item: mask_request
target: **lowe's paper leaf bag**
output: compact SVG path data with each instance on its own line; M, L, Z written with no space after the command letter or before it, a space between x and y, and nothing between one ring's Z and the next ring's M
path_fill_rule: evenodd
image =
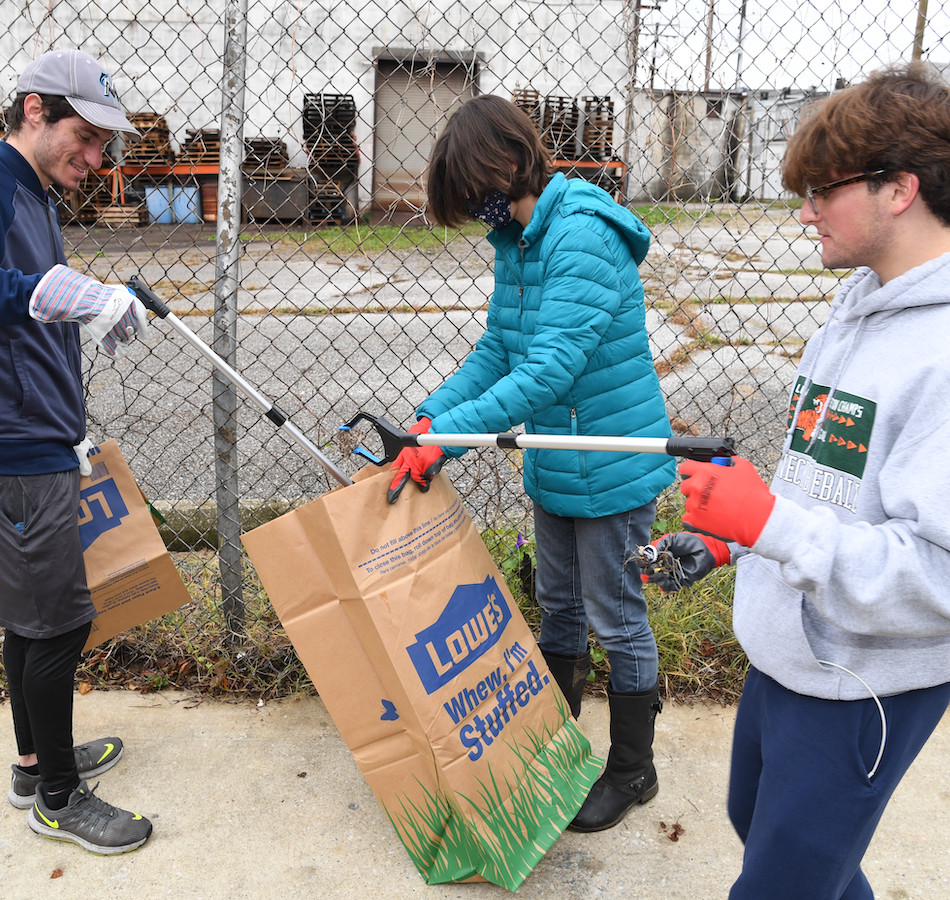
M192 600L178 573L153 520L145 499L116 442L110 439L88 453L93 474L81 478L78 524L91 599L98 613L84 649L88 651L120 633L171 612Z
M602 770L546 667L532 635L455 489L444 474L435 478L428 493L409 490L392 506L385 501L391 474L387 469L331 492L244 535L244 544L284 627L363 774L423 877L429 884L484 879L515 891L570 822Z

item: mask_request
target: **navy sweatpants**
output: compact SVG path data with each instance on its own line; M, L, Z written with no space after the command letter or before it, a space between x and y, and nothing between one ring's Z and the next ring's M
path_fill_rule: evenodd
M882 740L881 715L873 699L854 701L824 700L791 692L752 667L747 676L735 723L728 805L730 819L745 847L742 871L728 897L735 900L873 900L873 892L859 865L893 791L943 716L950 701L950 684L881 698L886 720L884 751L873 777L867 777L877 760Z

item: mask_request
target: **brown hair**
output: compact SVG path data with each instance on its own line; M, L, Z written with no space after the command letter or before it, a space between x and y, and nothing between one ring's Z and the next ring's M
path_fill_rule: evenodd
M478 206L492 190L502 190L515 201L529 195L540 196L550 175L550 154L543 144L536 126L524 110L507 100L491 95L481 95L464 102L448 120L436 141L427 168L428 211L433 221L446 226L458 226L470 219L470 203Z
M945 224L950 224L950 88L928 64L917 61L875 72L864 82L846 89L809 107L788 143L783 163L783 185L802 197L806 190L854 174L884 169L885 173L877 183L872 180L869 188L876 190L899 171L916 174L920 181L920 195L931 212Z
M43 104L44 110L44 121L48 124L55 124L57 121L79 115L63 96L46 95L38 94ZM17 133L21 128L25 120L24 109L24 102L29 93L20 93L15 98L10 108L5 112L4 117L7 131L11 134Z

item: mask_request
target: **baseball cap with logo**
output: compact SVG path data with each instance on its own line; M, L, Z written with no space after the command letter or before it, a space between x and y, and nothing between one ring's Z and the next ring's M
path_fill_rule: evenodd
M102 67L101 63L86 53L76 50L53 50L42 55L27 66L16 85L17 94L37 93L43 95L64 97L78 115L98 128L123 132L138 136L138 132L125 116L109 75Z

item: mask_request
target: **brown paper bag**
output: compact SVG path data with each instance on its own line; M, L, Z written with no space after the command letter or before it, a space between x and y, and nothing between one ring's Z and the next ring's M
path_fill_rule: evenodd
M84 650L89 650L122 632L168 613L192 601L173 563L148 509L145 499L115 441L109 440L90 451L92 474L80 480L79 530L83 548L87 579L93 603L99 614L93 621L91 633Z
M427 494L409 489L396 505L386 504L389 470L367 477L364 469L353 486L341 487L244 535L244 545L285 628L337 727L419 871L429 883L485 879L515 891L573 818L601 770L546 667L532 634L447 475L437 476Z

